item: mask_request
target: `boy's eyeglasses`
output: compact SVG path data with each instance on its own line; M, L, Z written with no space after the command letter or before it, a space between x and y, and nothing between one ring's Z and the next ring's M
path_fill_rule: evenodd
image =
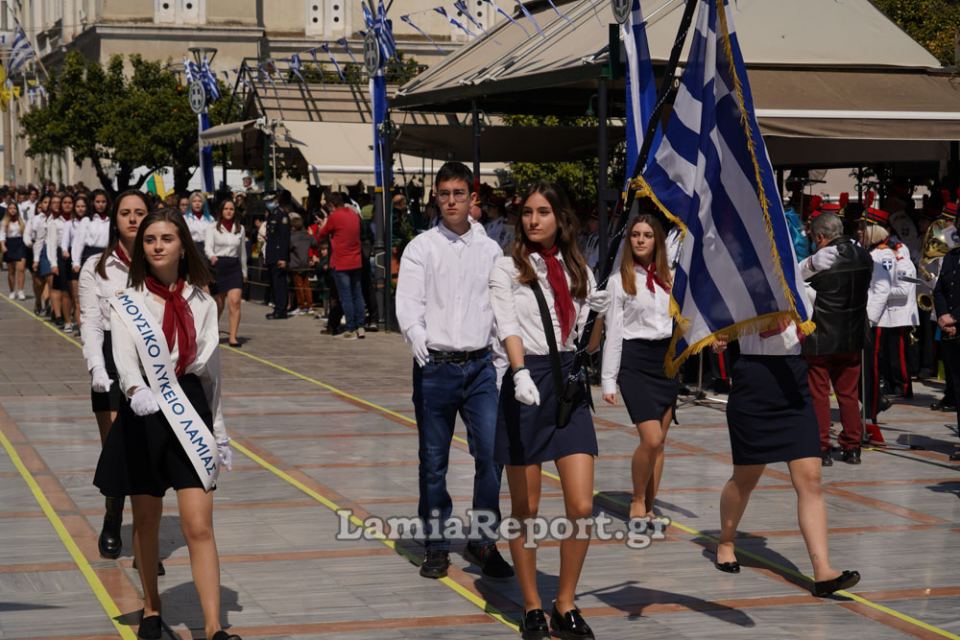
M451 196L455 202L465 202L469 196L469 192L465 190L455 190L453 191L439 191L437 194L438 201L443 202L450 200Z

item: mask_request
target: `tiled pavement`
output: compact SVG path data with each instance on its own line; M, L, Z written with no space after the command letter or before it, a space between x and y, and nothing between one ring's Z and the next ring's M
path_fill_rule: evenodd
M417 501L416 434L410 399L410 359L398 335L370 334L365 342L343 342L320 334L318 321L303 317L272 325L262 319L264 308L245 303L242 332L248 339L240 352L223 351L227 425L240 448L216 495L215 525L222 562L224 621L246 638L511 638L518 634L483 610L488 604L515 622L521 601L516 583L485 580L456 553L449 582L424 581L405 557L377 540L335 541L338 520L331 507L351 508L360 515L414 515ZM685 407L671 432L659 507L676 522L665 539L640 552L614 542L594 543L587 558L578 604L600 638L960 638L960 467L947 461L953 417L925 409L938 387L918 387L917 399L883 414L887 441L920 443L924 450L867 451L859 468L840 463L823 471L835 566L859 569L864 577L853 598L814 599L790 571L811 572L797 524L795 500L784 465L773 465L762 480L742 523L743 574L732 576L715 571L708 536L717 531L719 489L731 470L723 412L713 407ZM129 512L124 527L125 553L118 562L99 559L95 545L103 501L90 483L99 449L79 348L4 298L0 305L0 428L63 526L60 536L6 451L0 450L0 638L94 639L119 637L102 602L115 604L121 628L137 621L139 585L131 566ZM202 623L173 497L168 495L161 536L167 574L161 581L165 620L180 638L202 635ZM622 520L635 435L623 408L598 404L597 426L601 453L597 468L597 509ZM472 464L463 442L454 444L448 481L459 511L467 508L472 487ZM540 581L546 602L555 588L559 561L556 545L548 543L540 551ZM563 507L557 482L546 479L541 513L559 516ZM71 539L103 588L99 598L63 543ZM403 543L403 553L420 553L414 545Z

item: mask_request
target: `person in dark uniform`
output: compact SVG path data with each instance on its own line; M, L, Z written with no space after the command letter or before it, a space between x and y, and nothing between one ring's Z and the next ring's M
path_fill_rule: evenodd
M287 319L288 295L287 262L289 257L290 235L290 218L287 210L279 206L275 200L267 204L269 211L265 222L267 226L265 248L265 265L269 267L274 306L274 310L266 315L267 319Z
M960 386L960 336L960 328L956 322L960 315L960 246L948 252L943 259L940 273L934 288L934 304L938 325L941 330L941 354L945 364L945 368L951 378L954 395L951 402L958 407L956 394ZM956 444L950 459L955 461L960 460L960 444ZM958 409L958 421L960 421L960 409Z

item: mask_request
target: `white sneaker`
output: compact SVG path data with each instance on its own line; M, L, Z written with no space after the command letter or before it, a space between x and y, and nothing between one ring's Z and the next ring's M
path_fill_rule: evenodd
M365 337L365 331L363 327L361 327L357 329L356 334L358 339L364 339Z
M68 333L72 333L74 328L74 324L72 323L65 323L65 324L63 328L63 332Z
M357 333L352 331L346 331L338 335L338 337L344 340L354 340L358 338Z
M8 296L10 300L15 300L16 298L16 293L17 292L13 291Z
M20 290L17 294L17 298L20 300L25 300L26 298L25 294L23 290Z

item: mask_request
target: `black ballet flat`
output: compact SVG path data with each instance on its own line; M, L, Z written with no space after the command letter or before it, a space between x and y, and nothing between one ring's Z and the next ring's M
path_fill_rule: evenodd
M848 589L856 585L860 581L861 575L856 571L852 571L844 570L840 576L831 580L816 582L814 584L813 594L818 597L826 597L838 591Z
M234 343L229 343L228 341L228 346L230 347L239 349L240 348L242 343L238 342Z
M553 632L563 640L594 640L595 637L591 629L582 616L580 610L576 608L572 609L561 615L554 604L551 616L550 626Z
M137 633L137 637L143 640L160 640L162 636L162 621L160 615L154 615L142 618Z
M551 636L545 613L543 609L534 609L525 613L519 625L522 640L550 640Z
M719 571L732 574L736 574L740 573L741 569L741 565L737 560L732 562L727 562L723 563L715 562L715 566Z
M213 634L210 640L242 640L240 636L235 634L229 634L223 630L219 630Z

